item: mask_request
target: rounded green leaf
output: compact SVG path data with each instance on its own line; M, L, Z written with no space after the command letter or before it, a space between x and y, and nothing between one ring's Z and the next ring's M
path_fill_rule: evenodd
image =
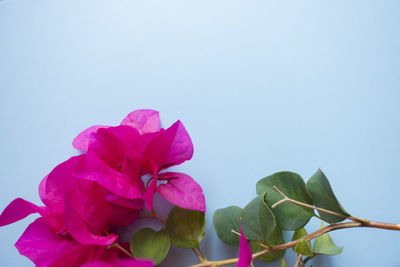
M338 201L334 193L328 180L323 172L319 169L309 180L307 183L307 188L312 197L315 206L321 208L336 212L345 216L350 216L343 208ZM329 223L336 223L345 220L344 218L318 211L321 218L325 221Z
M267 246L273 246L285 243L285 240L284 240L282 228L277 224L273 232L268 241L260 242ZM281 250L270 253L269 253L258 258L257 259L262 261L265 262L273 262L281 259L284 257L286 250ZM253 241L250 241L250 245L254 254L255 253L266 249L264 247L259 245Z
M176 206L171 209L166 222L166 229L170 237L172 244L178 247L185 248L198 248L200 242L203 238L205 234L205 214L200 211L190 210L184 209Z
M301 239L294 248L294 250L297 254L301 254L305 256L313 256L313 254L310 242L306 241L305 239Z
M343 249L343 247L339 247L334 243L332 239L328 233L326 233L316 238L314 243L313 252L319 254L332 255L336 255L341 253ZM324 226L322 222L321 224L321 228L325 227Z
M300 229L296 229L292 237L292 241L294 241L302 238L308 234L306 230L303 228L298 228ZM307 241L308 245L307 244L307 249L309 248L310 251L312 251L311 246L311 242L309 241ZM296 251L296 249L297 246L292 248L296 253L298 253L300 252ZM305 255L307 256L307 255L303 253L299 253Z
M308 234L306 230L303 228L298 228L300 229L296 229L292 237L292 241L302 238Z
M231 231L234 230L237 232L240 232L240 217L242 210L240 207L234 206L229 206L229 207L221 209L216 210L213 217L213 225L217 235L223 242L229 245L234 246L239 246L239 236Z
M241 214L242 225L244 233L247 239L261 242L269 240L270 236L274 230L276 222L275 221L275 217L270 209L264 202L262 197L257 196L244 208Z
M276 187L288 197L301 202L312 205L312 201L306 189L304 181L300 175L292 172L279 172L264 178L257 182L256 188L258 194L264 194L264 200L270 207L283 198L274 188L274 186ZM302 227L307 224L307 223L314 214L312 209L303 207L289 202L283 202L272 210L280 224L284 230L294 230Z
M158 232L150 228L144 228L135 233L131 240L130 244L130 248L133 255L137 258L145 259L149 259L153 260L154 264L157 265L161 263L167 255L170 247L170 240L167 231L164 229L162 229Z

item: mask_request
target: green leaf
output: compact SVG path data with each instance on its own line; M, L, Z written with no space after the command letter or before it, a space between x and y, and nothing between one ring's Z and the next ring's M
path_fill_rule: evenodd
M185 248L198 248L200 242L203 238L205 234L205 213L198 211L184 209L176 206L171 209L166 222L166 229L170 237L172 244L178 247Z
M306 189L304 181L298 174L291 172L279 172L258 181L256 186L258 195L266 193L264 196L265 201L270 207L283 198L273 187L274 185L289 198L308 204L312 205L312 201ZM272 210L284 230L294 230L303 227L310 219L314 214L312 209L302 207L292 203L286 202L279 205Z
M269 239L275 227L275 218L272 212L268 206L264 202L262 197L257 196L243 209L241 215L242 223L244 234L249 240L262 242Z
M292 237L292 241L297 240L302 238L308 234L306 230L304 228L300 228L296 230L295 231ZM311 246L311 242L309 241L307 241L307 247L309 247L310 251L312 251ZM296 251L296 247L294 247L293 250L297 253L298 253L300 252ZM299 253L301 254L308 256L309 255L303 254L305 253Z
M288 266L285 261L286 260L282 259L281 266L282 267L288 267Z
M343 247L339 247L334 243L332 239L328 233L326 233L316 238L315 240L313 249L314 253L320 254L331 255L336 255L341 253L343 249ZM321 228L325 227L324 226L322 222L321 224Z
M300 228L296 230L295 231L293 235L292 240L293 241L299 239L307 235L308 234L306 230L304 228Z
M130 242L130 247L131 251L136 258L151 259L153 260L155 265L157 265L161 263L167 255L170 247L170 240L167 232L164 228L157 232L150 228L144 228L135 233Z
M238 235L232 232L233 229L237 232L240 232L240 216L242 212L242 208L235 206L229 206L229 207L221 209L216 210L213 217L213 225L217 235L223 242L229 245L234 246L239 246L239 241L240 239Z
M343 208L338 201L334 193L328 180L323 172L319 169L309 180L307 183L307 188L312 197L315 206L339 213L345 216L350 216ZM345 219L340 217L319 211L318 211L320 215L323 220L329 223L336 223L344 220Z
M307 256L313 256L312 247L311 249L311 244L304 239L301 239L297 245L295 246L294 250L297 254L301 254Z
M285 243L285 240L284 240L282 228L277 224L273 232L268 241L260 242L266 246L273 246ZM258 259L264 262L273 262L281 259L284 257L286 250L279 250L257 258ZM253 253L259 252L260 251L265 250L265 247L259 245L254 241L250 241L250 245L252 249Z

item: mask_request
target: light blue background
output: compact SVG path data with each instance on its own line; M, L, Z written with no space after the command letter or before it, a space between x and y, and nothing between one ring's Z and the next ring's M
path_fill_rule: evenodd
M212 215L215 210L233 204L243 206L255 196L255 184L259 179L276 171L289 170L297 172L307 179L320 167L325 171L344 207L357 216L383 221L400 222L399 189L400 137L400 1L173 1L104 1L96 0L74 1L39 1L5 0L0 2L0 148L0 210L14 198L21 197L40 204L36 189L39 182L55 165L77 153L71 146L71 141L79 131L93 124L117 124L131 109L150 108L160 110L164 127L181 118L191 135L195 148L194 159L176 168L191 175L203 186L207 202L207 235L202 246L210 259L219 259L236 256L237 250L224 245L218 240L212 228ZM337 244L344 246L343 254L333 257L316 257L312 266L400 266L399 249L400 232L369 229L352 229L331 233ZM33 216L0 230L0 266L33 266L28 260L20 256L13 245ZM163 266L187 266L197 261L189 251L173 249ZM285 259L293 266L295 255L290 251ZM320 225L314 221L314 230Z

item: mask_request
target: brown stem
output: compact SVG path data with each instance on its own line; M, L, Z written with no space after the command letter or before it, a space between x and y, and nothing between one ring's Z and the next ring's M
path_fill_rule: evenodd
M275 186L272 187L275 189L282 197L283 195L283 199L275 203L270 207L273 208L274 208L278 206L278 205L287 201L295 204L301 206L306 207L311 209L315 209L320 211L326 213L339 217L346 219L349 219L355 221L359 221L359 219L354 217L348 216L329 210L311 205L292 199L288 197L283 193Z
M273 246L259 252L253 254L251 258L255 259L262 256L274 251L284 250L285 249L296 246L303 238L307 241L311 240L326 233L337 230L342 229L360 227L365 227L385 229L392 230L400 230L400 224L395 224L378 222L363 220L365 221L359 222L361 221L332 224L318 230L312 233L301 238L284 244ZM231 264L234 264L238 262L238 258L229 259L217 261L205 261L201 263L196 265L192 265L191 267L198 267L219 266Z
M302 254L298 254L297 259L294 265L294 267L298 267L302 258Z
M152 212L152 216L163 224L165 225L166 221L157 214L156 214L154 210Z
M268 246L262 243L255 241L254 242L260 246L266 248L270 248ZM231 232L239 236L240 238L241 234L240 233L232 229L231 228Z
M204 262L203 258L202 258L195 248L192 248L192 250L195 254L199 260L200 262Z
M199 252L200 253L202 258L203 258L203 261L207 261L207 259L205 255L201 249L200 248L200 247L197 248Z
M132 258L134 258L134 256L124 248L118 243L115 243L114 245L123 252L127 255Z

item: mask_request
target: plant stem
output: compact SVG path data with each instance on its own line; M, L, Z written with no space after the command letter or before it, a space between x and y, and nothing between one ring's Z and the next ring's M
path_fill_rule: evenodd
M127 255L132 258L134 258L134 256L130 253L118 243L115 243L114 245L123 252Z
M197 251L196 249L192 248L192 250L195 254L199 260L200 262L204 262L204 260Z
M152 216L163 224L165 225L166 221L157 214L156 213L153 209L152 214Z
M329 232L341 229L361 227L376 228L391 230L400 230L400 224L396 224L377 222L364 220L362 221L357 221L342 223L332 224L318 230L314 232L299 239L286 243L280 245L272 246L266 249L259 252L253 254L251 258L255 259L262 256L274 251L284 250L285 249L296 246L303 238L307 241L309 241L317 237ZM220 266L238 263L238 258L233 258L229 259L217 261L205 261L201 263L196 265L192 265L191 267L199 267Z
M298 254L297 259L294 265L294 267L298 267L302 258L302 254Z
M270 248L264 244L257 241L253 241L260 246L266 248ZM236 231L232 229L231 232L232 232L240 237L242 235Z
M279 194L283 196L283 199L280 200L271 206L271 208L274 208L283 203L288 201L289 202L293 203L300 206L306 207L311 209L315 209L319 211L333 215L339 217L346 219L349 219L355 221L360 221L358 220L360 219L349 216L348 216L332 211L322 208L321 208L311 205L292 199L288 197L283 193L275 186L272 187L279 193Z
M198 248L197 248L200 253L202 258L203 258L203 261L207 261L207 259L205 255L201 249L200 248L199 246Z

